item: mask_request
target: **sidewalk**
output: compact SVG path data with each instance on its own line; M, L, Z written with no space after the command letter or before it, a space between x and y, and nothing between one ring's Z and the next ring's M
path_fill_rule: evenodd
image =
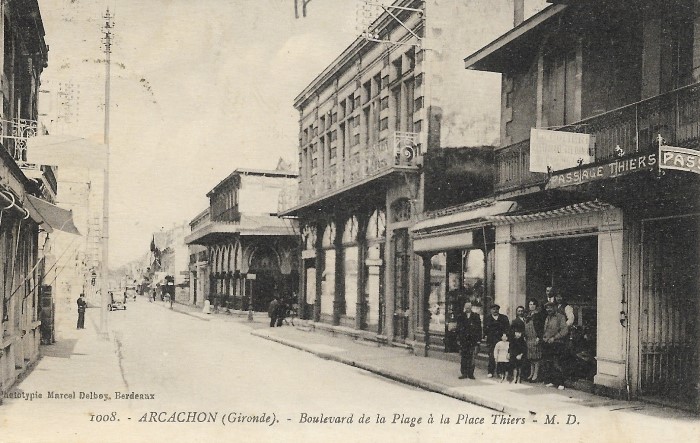
M22 379L11 388L10 393L28 393L37 392L45 395L49 392L60 394L80 392L101 394L128 387L119 360L119 340L110 334L104 335L99 332L100 309L88 308L86 312L85 329L78 330L74 327L77 314L74 309L69 309L58 303L57 308L58 313L57 340L54 344L40 346L41 357L34 368ZM3 403L5 408L19 407L24 409L29 403L33 407L45 406L47 402L31 403L22 399L6 398ZM55 400L61 404L69 400Z
M570 389L561 391L536 383L515 384L487 378L485 369L477 367L475 372L476 380L460 380L460 363L443 359L416 356L406 349L387 346L380 346L373 342L357 340L310 331L303 327L257 328L250 334L310 353L319 357L360 368L403 383L508 414L529 418L534 421L545 421L546 416L558 413L564 415L591 412L632 412L641 417L672 418L693 423L698 418L690 413L640 402L616 400Z
M279 328L269 328L266 313L255 313L254 322L247 322L247 311L237 311L203 314L200 308L176 303L173 307L174 311L199 318L206 321L234 321L248 324L252 329L252 335L316 355L321 358L356 367L411 386L438 393L504 413L544 421L546 416L564 411L568 414L586 413L583 411L631 413L642 418L676 419L684 423L697 423L697 416L687 412L636 401L617 400L572 389L559 390L536 383L515 384L487 378L485 368L477 366L475 372L476 380L460 380L459 359L425 357L413 355L411 350L399 347L380 345L376 342L353 338L340 334L316 331L301 319L296 327L286 325ZM159 303L165 308L170 308L167 304Z

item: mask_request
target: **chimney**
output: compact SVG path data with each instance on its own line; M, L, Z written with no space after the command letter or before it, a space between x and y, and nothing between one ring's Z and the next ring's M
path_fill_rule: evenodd
M524 19L524 4L525 0L514 0L514 27L516 27L523 23Z

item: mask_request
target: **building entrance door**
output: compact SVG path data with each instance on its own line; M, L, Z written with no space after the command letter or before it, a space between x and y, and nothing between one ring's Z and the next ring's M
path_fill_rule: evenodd
M394 311L393 316L394 320L393 337L395 341L404 341L408 335L409 309L409 238L407 229L398 229L394 234L392 239L394 256Z
M597 309L598 252L598 235L587 235L580 237L546 240L526 244L526 294L528 299L533 298L538 300L542 309L547 301L545 294L547 286L552 286L558 294L562 295L567 304L573 307L574 314L574 323L569 329L564 371L571 378L592 381L596 373Z
M697 400L698 364L697 356L698 324L698 292L700 285L698 271L698 247L700 240L698 233L699 217L684 217L664 220L645 221L643 225L642 254L642 288L639 324L639 388L642 395L677 404L693 407Z

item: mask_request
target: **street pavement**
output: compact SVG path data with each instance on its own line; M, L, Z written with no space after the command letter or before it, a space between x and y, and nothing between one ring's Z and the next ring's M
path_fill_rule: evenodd
M413 356L402 349L373 345L291 327L269 328L263 314L249 324L246 313L206 315L188 306L176 305L172 311L167 304L140 297L127 305L127 310L109 313L110 334L98 335L99 310L88 309L85 330L75 330L73 303L59 306L58 342L41 348L43 356L32 372L11 391L34 399L6 398L0 408L0 442L215 441L332 441L437 442L474 438L486 441L537 441L547 438L571 441L697 441L697 420L676 412L652 407L526 385L499 384L478 375L478 381L457 380L458 364L443 360ZM49 399L49 393L73 395L77 398ZM472 403L480 397L489 409ZM555 415L559 424L544 424ZM117 392L128 397L117 400Z

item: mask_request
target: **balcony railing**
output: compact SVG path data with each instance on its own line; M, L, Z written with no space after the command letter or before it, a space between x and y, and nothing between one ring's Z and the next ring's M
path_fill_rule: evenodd
M604 113L558 129L564 131L590 134L595 135L595 163L608 161L619 155L618 146L625 154L650 152L658 147L656 139L660 133L669 145L698 149L700 144L700 82ZM530 143L528 139L501 149L496 152L497 175L495 188L498 193L527 187L545 181L546 174L529 172Z
M235 205L211 217L212 221L218 223L229 223L236 224L240 223L240 219L241 215L239 211L238 205Z
M23 162L27 160L27 139L37 135L38 125L36 120L20 119L16 119L8 120L0 119L0 139L4 147L13 157L18 162Z
M318 172L313 175L300 177L298 190L285 190L280 193L279 206L280 213L304 203L336 192L381 175L395 168L406 168L413 169L417 168L421 154L418 133L400 132L395 132L390 139L380 141L363 150L361 146L359 151L344 159L337 158L335 163Z

